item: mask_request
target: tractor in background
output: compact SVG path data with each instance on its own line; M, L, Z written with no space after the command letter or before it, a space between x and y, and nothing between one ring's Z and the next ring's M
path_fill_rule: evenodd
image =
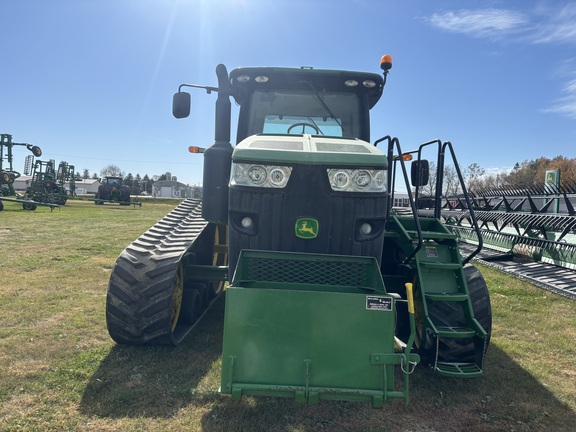
M108 176L103 179L103 183L99 186L95 201L95 204L101 205L105 202L118 203L121 205L131 205L130 196L130 188L126 185L123 184L123 178L116 176Z
M247 67L228 71L224 64L215 68L219 86L181 85L173 100L173 114L177 119L190 115L190 94L181 90L186 86L216 92L215 143L207 149L192 147L190 151L204 154L203 200L187 199L131 244L118 257L109 282L106 304L107 331L118 344L179 344L210 309L218 295L225 293L224 335L220 392L239 398L245 395L289 397L299 402L312 404L324 399L367 401L377 406L397 397L408 401L408 377L418 362L425 364L442 376L464 378L481 377L491 331L491 313L488 289L479 271L460 255L457 239L442 223L439 215L445 156L457 163L451 143L433 140L404 153L398 139L388 135L370 144L370 111L380 99L392 64L390 56L382 57L383 74L306 68ZM422 215L417 190L431 181L436 183L435 211ZM411 207L406 210L392 207L395 189L406 189ZM230 143L232 98L239 107L235 148ZM429 179L428 151L432 154L438 176ZM468 204L466 190L459 175Z

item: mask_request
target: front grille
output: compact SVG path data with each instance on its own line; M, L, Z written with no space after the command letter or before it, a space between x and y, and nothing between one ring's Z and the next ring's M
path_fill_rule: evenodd
M248 259L247 271L247 279L254 282L258 281L326 285L369 286L367 265L363 263L353 262L315 261L306 260L274 259L270 259L258 257L253 257Z

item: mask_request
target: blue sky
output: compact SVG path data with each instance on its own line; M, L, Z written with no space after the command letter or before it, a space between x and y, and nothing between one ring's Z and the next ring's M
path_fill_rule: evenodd
M461 166L477 163L488 172L510 169L516 162L554 156L576 157L576 3L567 1L347 0L0 0L0 133L12 133L14 141L40 145L44 159L66 160L80 171L98 172L109 164L118 165L125 173L154 175L169 171L184 183L197 184L202 180L202 157L186 152L189 145L210 146L214 140L214 95L192 90L192 116L182 121L171 117L171 97L181 83L216 85L215 66L223 62L230 69L241 66L271 66L328 68L379 72L379 58L388 52L394 61L382 99L372 112L372 141L386 134L398 136L405 150L434 138L453 141ZM17 147L14 158L15 168L21 171L27 151Z

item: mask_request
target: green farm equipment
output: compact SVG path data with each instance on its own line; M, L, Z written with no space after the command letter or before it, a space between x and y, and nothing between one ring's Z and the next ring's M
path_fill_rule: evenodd
M0 147L0 211L4 209L3 201L9 202L22 203L24 210L35 210L38 205L43 206L47 206L51 208L58 207L58 204L48 203L50 204L40 202L28 196L23 196L17 193L14 188L14 181L22 175L13 168L13 146L24 146L33 154L28 157L33 158L33 156L40 157L42 154L40 147L26 143L17 143L12 141L12 135L8 134L1 134ZM15 198L8 198L13 196Z
M64 205L69 197L69 194L63 183L70 178L69 169L72 168L72 177L74 167L69 165L65 162L60 163L58 171L55 168L55 164L53 160L48 161L36 160L34 167L30 184L26 191L26 197L40 203L51 204Z
M124 185L122 177L112 176L108 176L104 178L103 183L99 186L95 201L95 204L101 205L105 202L114 203L118 203L121 205L131 205L130 194L130 188L126 185Z
M376 407L393 398L408 400L408 377L418 362L425 363L443 377L480 377L491 330L491 312L488 291L481 274L460 255L456 237L440 222L440 194L432 202L438 210L421 216L422 200L418 193L429 181L429 161L422 156L431 150L437 168L436 191L441 191L445 155L455 157L451 143L437 140L423 144L413 151L403 153L398 139L387 136L370 145L370 110L380 100L391 63L389 56L382 57L383 74L303 68L238 68L228 73L224 65L217 66L218 87L182 84L173 99L173 113L178 119L190 115L190 94L182 91L183 85L217 93L214 145L206 149L189 148L204 155L203 198L186 200L129 246L118 257L109 282L106 313L109 333L116 342L127 344L179 344L222 292L226 295L222 365L221 392L237 398L247 395L291 397L304 404L326 399L369 401ZM392 207L395 187L404 183L411 204L408 211ZM231 96L240 107L235 148L230 144Z

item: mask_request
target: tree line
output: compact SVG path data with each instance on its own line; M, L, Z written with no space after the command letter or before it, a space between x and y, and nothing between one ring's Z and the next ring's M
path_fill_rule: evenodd
M75 176L80 179L101 179L105 177L119 177L123 178L123 184L130 187L132 195L138 195L143 193L152 194L152 187L155 182L165 180L169 180L166 174L156 175L150 176L146 173L143 177L138 173L134 175L130 173L125 174L118 166L111 164L102 169L99 174L95 173L91 175L88 169L84 169L81 175L78 171Z

